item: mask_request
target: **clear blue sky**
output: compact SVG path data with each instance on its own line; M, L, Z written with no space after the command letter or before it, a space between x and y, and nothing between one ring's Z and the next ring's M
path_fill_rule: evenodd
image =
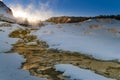
M53 10L58 13L61 13L67 15L82 16L93 16L97 15L112 14L120 14L120 0L4 0L2 1L6 3L6 4L15 3L15 4L18 3L22 5L26 6L31 3L33 4L37 7L39 7L38 2L39 4L39 1L43 2L44 3L48 1L50 2L49 7Z

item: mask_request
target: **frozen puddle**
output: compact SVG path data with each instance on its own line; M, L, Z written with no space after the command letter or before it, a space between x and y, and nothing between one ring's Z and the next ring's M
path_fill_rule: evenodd
M23 70L20 69L22 61L23 63L24 61L24 57L23 59L20 55L13 53L15 54L10 54L0 53L0 65L1 63L0 68L0 80L47 80L42 78L37 78L33 76L32 77L29 73L29 71Z

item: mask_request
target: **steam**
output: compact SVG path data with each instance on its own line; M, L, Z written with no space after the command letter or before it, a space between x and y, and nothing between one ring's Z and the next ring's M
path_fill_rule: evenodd
M29 22L32 22L41 21L39 20L43 21L49 18L50 17L54 16L54 14L53 10L49 9L49 2L45 2L47 3L41 3L39 4L39 8L35 8L37 7L32 4L27 5L29 6L24 7L23 5L17 4L11 4L10 7L12 9L14 17L18 18L27 19L28 19Z

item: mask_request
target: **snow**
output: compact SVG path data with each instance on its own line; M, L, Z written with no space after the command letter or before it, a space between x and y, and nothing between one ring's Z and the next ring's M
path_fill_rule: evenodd
M38 78L30 75L29 72L30 71L25 70L21 70L20 67L21 67L21 63L25 61L24 60L21 56L16 53L10 53L6 54L4 53L0 53L0 80L47 80L43 78Z
M12 44L14 44L19 40L16 38L11 38L7 35L10 35L8 34L17 29L22 29L20 28L24 29L24 27L20 26L17 24L11 24L11 26L9 27L4 27L6 26L2 27L0 25L0 80L47 80L43 78L38 78L34 76L31 76L29 72L30 71L20 69L21 67L22 62L26 61L25 60L25 59L21 57L21 56L16 53L3 53L7 51L8 51L12 48ZM4 22L0 22L0 24L6 23Z
M11 18L12 19L13 18L12 14L8 13L10 12L13 13L9 10L11 9L7 7L4 3L0 1L0 19L2 17Z
M59 64L54 66L57 71L59 71L63 72L63 76L71 77L70 78L70 80L112 80L114 79L107 78L103 76L96 74L93 72L89 70L82 69L76 66L74 66L70 64Z
M16 43L18 40L19 39L11 38L8 36L10 32L12 32L14 30L18 29L20 27L16 24L14 24L10 27L0 27L0 31L1 29L0 34L0 52L4 52L8 51L12 48L12 44ZM4 23L5 22L0 22L0 24Z
M119 50L120 44L120 21L112 19L95 20L93 19L94 20L90 20L83 22L79 23L65 24L53 24L49 23L49 24L41 28L39 28L41 29L32 33L36 35L37 35L39 39L47 42L50 46L50 48L55 48L65 50L73 51L77 52L81 52L83 54L91 55L95 58L105 60L116 60L120 61L120 48Z
M53 24L47 23L49 24L43 27L39 30L32 33L33 34L37 35L39 39L47 42L50 46L50 48L55 48L59 49L72 51L81 52L84 54L91 55L96 58L99 59L108 60L112 60L116 59L120 61L120 53L119 55L120 49L119 50L120 44L120 22L116 20L111 20L111 22L101 21L103 22L98 22L95 20L91 20L84 22L80 23L66 24ZM24 60L20 55L13 53L15 54L9 54L2 53L8 51L12 48L12 44L17 43L15 42L19 40L17 39L11 38L7 35L14 30L21 28L23 28L22 27L16 24L10 24L13 26L9 27L0 27L0 70L0 80L43 80L45 79L35 77L30 75L29 72L29 71L20 69L21 63L25 61ZM65 72L62 75L70 77L71 80L75 79L78 80L111 80L113 79L106 78L95 73L89 70L82 69L78 67L68 64L59 64L54 66L57 71ZM27 45L35 44L36 43L32 42ZM90 24L91 26L92 24L91 28L93 28L94 29L90 29ZM4 23L5 22L0 22L0 24Z
M39 44L36 42L29 42L27 43L26 44L26 45L33 46L37 46Z
M15 18L11 15L4 11L5 10L0 7L0 19L3 20L11 22L16 22Z

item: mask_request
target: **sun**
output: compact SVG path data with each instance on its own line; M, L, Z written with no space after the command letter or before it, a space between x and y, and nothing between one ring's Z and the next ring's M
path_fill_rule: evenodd
M13 16L17 18L22 18L23 20L27 19L29 22L33 22L36 23L37 21L37 23L41 21L44 21L53 16L53 11L45 8L45 10L43 6L39 7L41 8L36 8L34 5L30 4L25 7L25 6L18 4L11 4L10 6L11 10L12 8Z
M26 8L26 9L20 6L15 6L17 7L11 7L13 14L14 17L20 19L25 20L26 19L31 23L38 23L38 21L40 21L45 20L41 17L39 16L41 15L37 15L36 12L30 9Z
M14 18L15 17L19 18L17 17L26 18L28 17L26 12L18 11L13 11Z
M17 18L20 18L24 20L26 19L31 23L36 23L41 20L40 19L40 18L33 15L28 12L22 11L24 10L20 10L14 11L13 9L13 16Z

